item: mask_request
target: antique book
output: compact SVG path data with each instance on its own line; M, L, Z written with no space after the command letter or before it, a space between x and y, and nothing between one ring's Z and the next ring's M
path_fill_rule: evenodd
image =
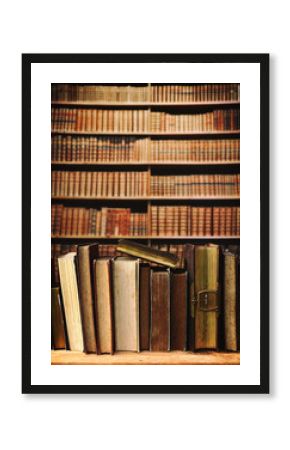
M178 350L185 351L187 347L187 298L188 278L186 270L176 269L171 272L170 289L170 350Z
M94 276L95 298L95 309L96 325L97 345L98 353L102 354L105 353L113 354L114 350L114 339L113 316L113 302L112 279L111 258L107 257L101 257L94 261Z
M164 265L164 266L173 268L177 265L179 260L177 256L170 253L151 248L151 247L137 243L132 241L124 240L120 240L117 245L117 250L124 253L141 258L145 260L153 262Z
M150 351L170 351L170 269L151 269L151 322L150 345Z
M52 340L53 347L55 350L60 349L66 349L65 321L64 316L61 300L60 293L60 287L56 287L51 289L51 318Z
M97 353L96 335L95 328L94 312L93 273L93 260L97 258L98 254L98 244L93 244L91 245L81 245L77 247L77 264L78 274L79 296L82 317L82 321L84 340L84 346L87 353Z
M218 293L219 285L218 281L219 277L219 246L212 244L203 246L199 245L195 247L195 278L194 282L195 302L195 350L206 349L217 349L218 345Z
M60 281L62 295L67 329L68 338L70 350L84 352L84 342L80 307L77 281L76 262L76 252L71 252L58 258Z
M231 351L238 351L237 319L237 255L232 252L228 250L223 251L224 265L224 291L223 289L224 296L223 300L224 314L224 328L225 349Z
M139 310L140 318L140 350L150 350L150 264L140 264L140 306Z
M139 259L131 257L118 257L113 260L113 287L114 309L115 351L140 351L139 334Z
M195 265L194 244L185 244L184 249L184 254L185 264L188 274L188 304L187 313L188 311L187 320L187 349L193 352L195 348L194 343L195 331L194 308L194 269Z

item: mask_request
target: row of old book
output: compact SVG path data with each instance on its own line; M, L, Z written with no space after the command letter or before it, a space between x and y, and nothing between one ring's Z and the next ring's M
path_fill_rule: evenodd
M218 245L194 246L189 243L186 247L186 271L166 267L174 261L169 254L154 256L160 258L160 266L153 268L148 264L141 264L138 257L126 256L114 258L100 258L98 254L98 244L77 246L77 252L71 252L59 258L60 288L52 288L52 341L54 350L66 348L76 351L101 354L112 354L116 351L163 351L178 350L183 351L214 350L239 351L239 273L238 264L239 258L237 252L227 250L221 251ZM131 243L119 244L122 252L132 255L137 249L142 256L143 249ZM149 259L155 253L148 247L143 253Z
M144 236L148 235L165 237L163 236L239 236L240 232L240 207L202 207L180 206L158 206L152 205L150 214L148 213L133 212L130 208L112 208L104 207L98 210L93 208L71 207L66 207L61 204L52 204L51 211L51 218L52 236L125 236Z
M58 263L58 258L70 252L77 252L77 244L68 244L52 243L51 248L51 274L52 286L60 286ZM157 250L169 253L175 255L178 259L177 263L176 268L185 268L184 252L185 253L185 244L178 244L152 243L151 246L155 250ZM98 253L100 257L105 257L114 258L118 256L122 256L121 252L117 250L117 244L98 244ZM156 264L150 262L151 266L156 266ZM141 259L140 260L142 262L146 262Z
M190 102L223 101L238 101L240 97L240 85L236 83L216 84L194 84L189 85L167 84L152 84L151 86L127 85L105 85L61 84L52 84L52 90L51 92L53 101L100 102L129 102Z
M239 101L240 97L240 85L230 83L228 84L206 84L184 85L152 85L152 98L153 102L203 102L226 101Z
M215 174L205 174L199 175L194 174L190 175L172 175L162 176L158 175L150 177L150 195L155 196L186 197L190 196L197 197L216 197L225 196L229 197L234 196L238 196L240 192L240 175L238 174L231 175Z
M150 111L141 109L129 110L121 110L70 108L56 108L52 107L51 123L52 131L59 132L129 132L136 133L141 132L181 132L239 130L239 109L223 109L202 113L190 114L170 113Z
M75 197L86 197L90 198L103 197L118 197L122 198L126 197L169 196L200 196L204 197L235 196L239 195L240 189L240 174L231 175L217 174L168 175L164 176L156 175L150 175L150 171L111 172L105 171L101 172L83 171L58 171L52 170L52 188L51 192L52 196Z
M58 134L52 136L52 161L67 162L132 162L169 161L238 161L240 157L240 141L237 139L219 139L195 140L191 139L155 140L150 140L147 138L139 139L132 137L113 137L103 138L91 136L75 136Z
M239 109L223 109L221 110L215 110L211 112L192 114L169 113L163 112L151 112L151 126L150 131L155 132L181 132L204 131L216 131L231 130L229 131L239 130L240 123L239 122Z

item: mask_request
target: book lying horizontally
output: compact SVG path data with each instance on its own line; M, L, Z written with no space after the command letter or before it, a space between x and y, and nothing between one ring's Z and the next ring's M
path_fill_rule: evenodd
M173 268L177 266L179 260L177 256L172 254L168 252L157 250L145 245L140 244L130 240L120 240L117 246L117 251L140 258L145 260L163 265L170 268Z

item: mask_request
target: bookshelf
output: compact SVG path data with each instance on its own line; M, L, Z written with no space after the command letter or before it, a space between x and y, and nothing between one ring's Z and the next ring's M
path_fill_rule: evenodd
M53 99L51 103L55 116L62 111L66 118L88 113L93 117L93 110L102 111L108 116L112 110L115 118L120 110L123 114L132 113L132 117L140 111L148 115L144 122L145 130L120 131L108 122L108 129L103 130L89 129L73 129L67 124L61 129L52 125L51 136L55 139L59 138L63 139L128 140L128 146L135 140L146 140L146 156L138 159L128 156L119 160L94 160L100 148L95 149L95 155L78 160L52 157L51 166L53 171L71 172L114 171L147 171L149 190L146 195L52 195L52 205L62 204L69 207L88 208L130 208L131 212L146 213L146 222L147 232L142 235L114 234L95 235L86 233L78 234L55 233L51 235L52 243L67 245L96 241L113 245L121 238L139 240L144 243L157 243L171 245L189 243L213 242L223 244L239 244L239 233L232 234L223 232L215 235L165 233L162 237L151 233L151 224L152 205L166 205L200 207L239 207L240 201L239 194L205 195L153 195L150 190L150 179L155 176L163 176L195 174L213 174L234 175L239 174L239 158L218 157L199 160L191 157L182 160L177 157L158 160L151 157L154 145L161 142L165 143L185 141L189 144L198 140L202 143L239 141L240 130L233 127L230 119L232 129L189 129L188 122L181 131L177 129L164 131L152 129L152 114L160 113L177 118L192 115L200 115L202 127L207 127L208 122L201 117L214 116L217 109L227 122L227 116L233 109L238 111L240 106L239 98L229 99L227 91L219 85L207 85L203 88L196 86L194 90L194 100L188 98L184 101L178 101L178 92L171 86L167 92L163 85L144 84L136 85L140 87L140 101L135 99L123 101L119 100L105 101L94 99L93 85L78 85L76 99ZM142 352L138 354L121 352L113 355L88 355L76 352L56 350L52 352L52 364L239 364L239 353L205 352L198 353L180 352L171 352L159 354L147 352ZM67 91L65 96L69 98L74 96L75 92ZM158 93L162 95L163 101L155 100ZM84 100L85 95L89 95L92 100ZM115 96L113 85L111 96ZM174 100L168 102L168 96ZM213 100L215 94L219 99ZM186 91L186 86L180 90Z

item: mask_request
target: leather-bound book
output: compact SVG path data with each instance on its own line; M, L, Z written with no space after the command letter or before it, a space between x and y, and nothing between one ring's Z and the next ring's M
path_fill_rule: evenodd
M194 251L194 244L185 244L184 249L184 254L185 264L188 274L188 304L187 313L188 311L187 318L187 349L193 352L195 348L194 345L195 330L194 311L194 305L193 301L194 297L194 264L195 260Z
M117 251L141 258L147 261L153 262L164 265L164 266L173 268L176 267L179 261L178 257L168 252L157 250L150 247L133 241L125 240L119 240L117 247Z
M170 346L171 350L178 350L185 351L187 346L187 295L188 279L187 272L180 269L172 271L171 276L170 294L171 298L170 309Z
M140 350L150 350L150 264L140 264L140 306L139 310L140 316Z
M224 328L225 350L232 351L238 351L238 338L237 315L238 311L237 290L237 255L229 250L225 250L223 253L224 263L224 288L223 292L224 296L223 300L224 316Z
M113 301L112 278L112 262L110 258L106 257L102 257L94 261L94 275L95 297L95 309L96 325L97 345L98 353L102 354L105 353L113 354L114 350L114 338L113 315Z
M170 351L170 269L151 269L151 322L150 345L150 351Z
M60 291L60 287L56 287L51 289L51 318L52 340L54 350L61 349L66 349L66 342L65 325L64 314L61 302Z
M114 309L115 341L115 351L139 351L140 347L139 338L139 259L130 257L118 257L113 260L113 287Z
M203 246L195 246L195 280L194 284L195 298L195 350L210 349L217 349L218 345L218 319L219 277L219 246L211 244Z
M62 295L67 329L68 338L70 350L77 351L84 351L84 344L81 314L79 300L77 279L76 264L76 252L71 252L58 258L60 281Z
M79 288L79 297L81 309L83 330L84 340L85 352L90 353L97 353L96 334L95 330L94 309L93 276L93 260L97 258L98 254L98 244L93 244L91 245L82 245L77 247L77 264Z

